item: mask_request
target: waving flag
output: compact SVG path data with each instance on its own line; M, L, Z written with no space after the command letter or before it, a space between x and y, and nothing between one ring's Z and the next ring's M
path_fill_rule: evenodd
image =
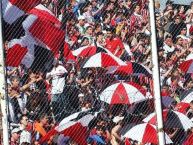
M64 45L64 49L63 47L64 50L64 54L63 52L64 55L64 57L68 62L69 60L76 61L76 59L74 55L73 55L71 50L70 49L69 44L65 42Z
M2 3L3 17L6 22L10 24L11 24L26 13L27 12L36 6L42 1L40 0L3 0Z
M52 51L54 55L55 54L58 54L59 49L60 49L64 42L64 35L65 35L64 31L57 27L53 24L46 21L42 18L34 15L31 15L26 18L22 25L25 30L27 34L28 33L33 36L37 43L42 45L46 48Z
M27 13L35 15L42 19L44 19L44 20L52 23L58 25L56 26L61 26L61 23L57 17L48 9L43 5L41 4L38 5L34 8L32 9Z
M22 63L23 64L27 67L29 68L32 64L34 60L34 49L35 40L29 35L25 35L27 36L22 37L19 39L13 39L13 40L9 42L9 48L6 55L6 65L9 66L17 67L18 66Z
M27 48L25 47L20 46L22 45L17 44L12 47L13 48L8 49L6 59L6 65L9 66L18 67L21 63L22 59L23 59L27 52Z

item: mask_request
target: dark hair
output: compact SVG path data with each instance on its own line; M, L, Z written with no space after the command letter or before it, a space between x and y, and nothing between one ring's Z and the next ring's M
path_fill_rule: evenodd
M83 37L81 43L82 43L86 40L90 41L89 40L89 38L87 37Z
M91 26L87 26L86 28L86 32L89 28L94 28Z
M111 33L115 33L115 28L111 27L110 28L106 28L106 31L110 31Z
M168 34L168 35L165 36L165 40L168 38L172 38L172 36Z
M99 35L104 35L103 32L98 32L97 34L96 32L96 37L101 36Z
M38 118L39 122L40 121L46 117L48 115L46 113L42 113Z
M21 115L20 119L19 117L20 123L21 121L24 117L29 117L26 115Z
M171 79L171 81L178 80L180 79L180 76L172 76Z
M10 79L11 82L16 79L19 81L21 79L17 76L12 76Z
M190 5L191 7L193 4L193 2L191 2Z

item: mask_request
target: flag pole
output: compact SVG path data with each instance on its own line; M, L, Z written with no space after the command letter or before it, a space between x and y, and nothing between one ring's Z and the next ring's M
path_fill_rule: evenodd
M165 139L163 127L163 123L162 108L161 102L160 79L159 67L158 54L157 42L156 35L156 28L154 6L154 0L149 0L149 5L150 17L151 35L151 42L152 54L153 72L153 86L155 101L155 108L157 116L157 125L158 133L159 145L165 145Z
M2 2L0 2L0 96L1 104L2 120L3 137L3 145L9 145L9 141L8 128L8 121L7 110L8 112L7 107L7 95L6 82L5 77L6 79L5 72L4 55L3 39L2 24Z

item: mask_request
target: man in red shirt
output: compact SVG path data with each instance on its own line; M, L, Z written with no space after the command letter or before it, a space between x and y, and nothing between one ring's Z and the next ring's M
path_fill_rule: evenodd
M140 5L137 5L137 3L134 7L134 12L131 16L130 21L130 31L133 35L134 34L138 31L136 30L142 30L142 26L144 26L142 24L144 20L143 19L142 15L141 14L141 9Z
M108 30L107 28L107 34L106 43L106 47L111 53L120 58L124 53L125 49L124 50L124 46L120 38L118 38L115 34L115 30L113 28L109 28Z

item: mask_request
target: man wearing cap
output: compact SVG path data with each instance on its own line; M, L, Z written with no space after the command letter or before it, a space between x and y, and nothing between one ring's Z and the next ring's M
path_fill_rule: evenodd
M11 136L10 145L19 145L19 142L18 144L21 130L18 128L14 128L11 132Z
M83 16L79 16L78 19L78 24L76 26L79 30L79 31L81 34L82 36L85 32L85 26L84 28L85 24L85 17Z

